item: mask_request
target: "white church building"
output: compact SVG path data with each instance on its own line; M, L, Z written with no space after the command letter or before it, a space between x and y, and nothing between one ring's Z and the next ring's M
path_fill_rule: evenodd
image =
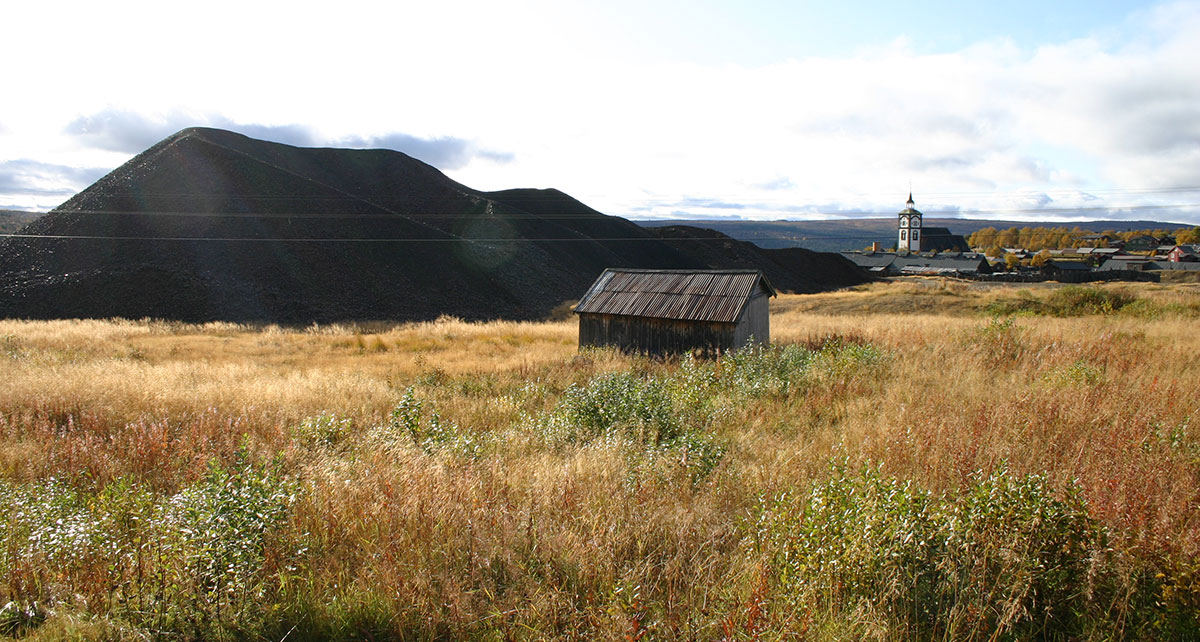
M921 251L922 213L914 208L915 204L910 190L905 209L898 214L899 218L897 250L902 252L906 251L915 253Z
M896 249L900 253L915 253L936 251L941 252L969 252L970 248L965 238L960 235L954 234L946 227L935 227L927 228L923 226L923 213L915 209L915 203L910 190L905 209L898 213L898 225Z

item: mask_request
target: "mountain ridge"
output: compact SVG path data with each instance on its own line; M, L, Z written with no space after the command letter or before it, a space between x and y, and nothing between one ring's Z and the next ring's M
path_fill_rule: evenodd
M876 240L888 247L896 243L897 218L887 217L801 221L701 220L644 220L635 222L649 228L680 225L695 226L716 230L733 238L752 242L766 249L801 248L823 252L864 249ZM1192 226L1188 224L1143 220L1118 221L1114 220L1099 220L1072 222L1046 221L1040 222L997 219L971 219L949 218L926 215L922 219L926 227L945 227L953 234L966 236L987 226L1001 229L1029 227L1082 228L1099 232L1109 229L1172 229Z
M733 247L713 238L690 242L715 246L703 254L619 217L604 215L560 191L524 189L483 192L458 183L431 166L396 151L293 147L208 128L189 128L161 140L23 230L34 237L0 240L0 316L43 318L72 317L153 317L194 321L224 320L299 323L351 320L424 320L447 314L467 319L540 319L564 301L577 298L605 267L718 268L734 262ZM795 261L784 279L806 292L837 287L808 277ZM866 278L840 256L820 258L853 280ZM781 276L780 267L755 247L750 255Z

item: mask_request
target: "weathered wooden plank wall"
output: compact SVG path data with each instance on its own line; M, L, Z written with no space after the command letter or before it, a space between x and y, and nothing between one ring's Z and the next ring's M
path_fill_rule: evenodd
M640 317L590 314L581 314L579 320L579 347L598 346L613 346L628 352L643 352L653 354L672 354L697 350L714 353L732 349L737 325L730 323L702 322Z
M761 291L748 301L735 328L732 347L737 348L743 347L751 340L758 344L768 345L770 341L769 308L769 296L765 291Z

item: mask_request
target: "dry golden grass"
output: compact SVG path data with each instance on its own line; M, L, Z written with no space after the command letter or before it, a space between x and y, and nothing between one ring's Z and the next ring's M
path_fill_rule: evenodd
M700 430L726 445L722 462L698 484L675 455L645 455L613 441L550 446L537 422L561 404L571 384L585 385L606 373L631 372L667 380L684 368L678 360L656 361L604 352L577 356L574 323L467 323L451 319L419 324L293 328L130 321L0 322L0 479L19 486L58 477L89 493L124 479L166 497L203 479L213 460L230 466L240 450L259 462L273 461L305 488L264 563L274 619L291 623L278 632L265 623L246 627L278 637L296 623L311 637L603 639L708 639L799 634L791 615L774 610L760 559L746 552L760 499L809 488L830 475L830 459L878 465L884 473L950 495L1002 464L1015 474L1045 473L1057 488L1078 482L1092 514L1113 534L1113 545L1170 569L1200 569L1200 435L1196 433L1200 334L1195 331L1200 288L1192 284L1103 286L1141 299L1131 311L1073 317L1019 316L996 322L986 312L996 301L1046 297L1053 289L969 286L930 279L909 279L823 295L785 296L773 303L772 336L776 343L817 345L830 336L874 346L885 358L862 371L817 377L793 394L749 398L734 390L711 392L719 412ZM42 600L68 605L47 635L81 613L127 619L111 601L123 590L62 571L55 583L29 584L13 565L0 568L0 602ZM421 450L392 424L391 414L410 389L456 438L484 445L476 457ZM901 629L838 628L837 619L816 638L904 639ZM324 413L347 423L336 435L317 438L299 426Z

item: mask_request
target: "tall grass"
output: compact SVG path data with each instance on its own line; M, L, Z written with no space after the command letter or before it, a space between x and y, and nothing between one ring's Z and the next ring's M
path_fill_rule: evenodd
M1005 639L1078 639L1112 623L1106 610L1123 587L1104 575L1112 570L1104 531L1090 515L1077 487L1070 486L1057 493L1042 475L1013 476L1004 468L977 475L969 486L952 495L938 496L909 481L884 476L870 466L857 473L835 466L829 478L801 498L784 497L769 504L761 515L757 544L769 555L769 567L794 614L827 613L837 617L852 613L864 626L899 627L917 639L955 639L985 630Z
M50 639L879 639L978 640L982 639L1189 640L1200 626L1200 445L1194 377L1200 357L1192 310L1200 295L1184 286L1129 289L1130 304L1073 315L990 315L994 301L1026 296L1047 301L1075 295L946 287L944 292L900 283L817 297L783 297L773 318L774 347L750 349L712 360L647 360L601 350L577 355L571 324L471 324L449 319L409 326L330 326L296 329L120 321L0 322L0 501L0 634ZM896 304L909 294L949 301L950 315ZM820 313L820 302L857 309L853 316Z
M15 606L28 605L125 617L133 624L148 631L169 631L198 636L222 636L263 628L268 614L259 607L272 599L279 570L267 557L274 552L270 541L280 536L297 489L293 483L249 462L244 452L239 452L235 466L226 469L214 463L204 477L173 495L159 495L131 480L114 481L93 493L84 493L55 478L28 485L0 484L0 497L10 512L0 527L0 540L6 545L0 568ZM20 623L10 623L11 634Z

